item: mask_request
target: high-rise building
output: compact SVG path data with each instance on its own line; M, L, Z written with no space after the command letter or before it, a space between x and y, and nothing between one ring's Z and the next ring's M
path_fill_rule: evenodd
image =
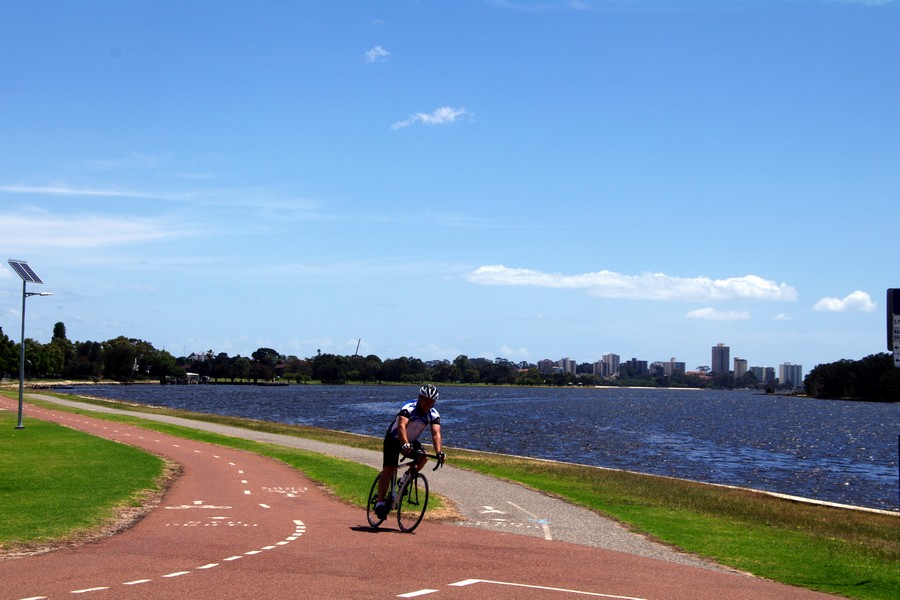
M730 348L722 343L718 343L716 346L712 347L711 362L711 372L715 374L728 374L730 371Z
M576 361L569 358L570 357L566 357L561 359L557 364L564 373L570 373L574 375L576 372Z
M803 373L801 365L795 365L789 362L779 365L779 384L784 385L789 385L792 387L799 387L803 385Z
M747 373L748 369L748 360L735 357L733 362L734 368L733 366L734 376L736 380L742 377Z
M671 357L670 361L662 363L663 368L665 376L671 376L675 372L686 373L686 366L684 362L680 362L676 361L675 357Z
M543 359L537 362L538 369L541 374L548 375L554 373L557 368L557 364L555 361L548 359Z
M765 366L761 367L757 366L752 366L749 370L756 378L759 383L768 384L776 384L775 370L774 368Z
M603 355L601 361L603 365L602 370L603 368L602 376L607 377L612 377L617 375L619 371L620 361L621 359L619 355L613 353L610 353Z

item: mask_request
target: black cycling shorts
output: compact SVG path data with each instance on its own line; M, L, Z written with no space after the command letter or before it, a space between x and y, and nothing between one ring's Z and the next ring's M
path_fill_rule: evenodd
M399 464L399 456L402 454L400 441L388 432L384 438L383 449L383 467L397 467ZM411 444L414 450L419 450L424 451L422 444L417 440L413 440Z

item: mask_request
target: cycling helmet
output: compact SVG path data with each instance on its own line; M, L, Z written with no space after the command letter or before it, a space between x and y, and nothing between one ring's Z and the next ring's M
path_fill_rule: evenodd
M439 397L439 393L435 386L428 384L421 387L419 391L419 396L434 400L436 401Z

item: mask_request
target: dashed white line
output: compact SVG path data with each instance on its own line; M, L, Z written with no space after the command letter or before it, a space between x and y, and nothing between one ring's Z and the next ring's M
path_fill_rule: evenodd
M97 587L89 588L78 590L73 590L69 593L74 594L83 594L98 591L108 590L110 588L107 586L105 587Z
M124 582L123 585L130 586L137 585L145 583L148 583L152 581L151 579L140 579L138 580L131 581L127 582Z

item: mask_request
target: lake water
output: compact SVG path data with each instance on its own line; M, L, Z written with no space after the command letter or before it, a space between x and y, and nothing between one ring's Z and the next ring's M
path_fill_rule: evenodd
M900 434L900 404L829 401L734 391L599 388L444 387L436 408L440 411L445 446L558 460L765 490L838 503L892 510L898 510L898 441ZM78 387L78 393L201 412L320 427L380 437L402 403L414 398L417 388L400 386L302 386L277 387L206 385L182 386L128 385Z

